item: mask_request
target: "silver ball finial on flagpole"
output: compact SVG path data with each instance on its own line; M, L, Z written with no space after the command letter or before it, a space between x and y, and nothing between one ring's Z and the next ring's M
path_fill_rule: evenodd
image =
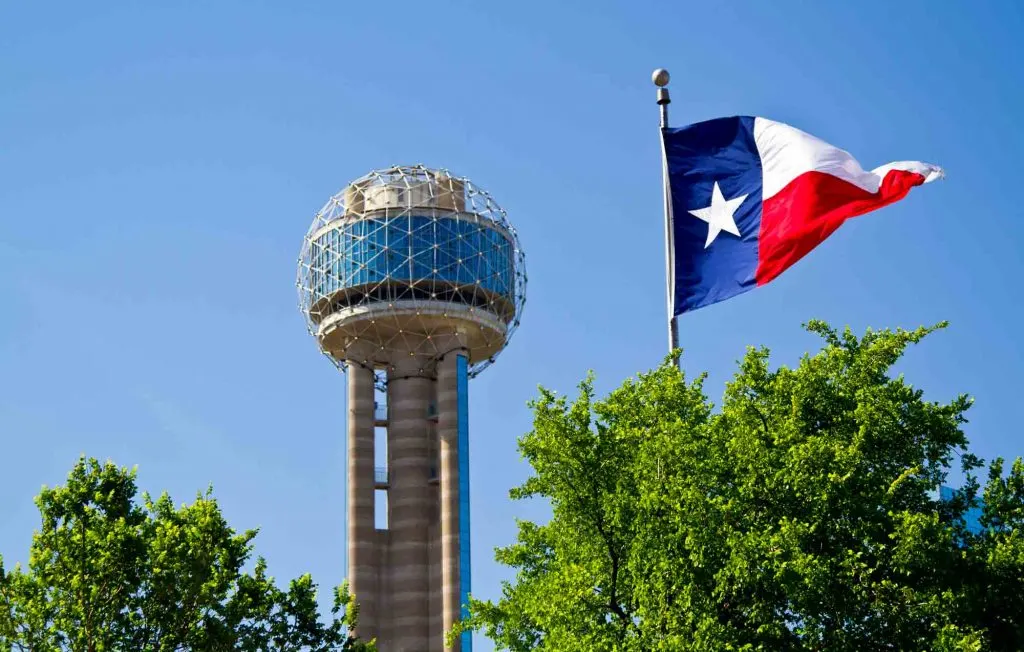
M671 101L667 86L671 77L666 69L660 68L653 71L652 76L652 81L657 87L657 103L660 108L661 128L667 128L668 124L668 105Z

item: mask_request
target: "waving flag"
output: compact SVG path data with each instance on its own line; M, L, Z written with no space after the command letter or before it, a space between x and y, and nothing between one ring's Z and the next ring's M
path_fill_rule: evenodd
M712 120L677 129L663 129L672 225L674 311L676 315L730 298L771 281L831 235L846 220L902 199L914 187L942 177L942 169L922 162L895 162L866 172L851 155L793 127L759 117L732 117Z

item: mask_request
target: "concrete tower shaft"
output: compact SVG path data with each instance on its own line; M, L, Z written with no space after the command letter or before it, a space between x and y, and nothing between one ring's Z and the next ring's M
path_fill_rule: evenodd
M378 632L377 616L379 612L377 598L380 591L378 586L379 548L375 526L374 409L374 374L372 369L356 364L349 367L348 381L347 450L347 499L348 577L352 593L357 596L360 607L360 629L369 632Z
M461 551L460 522L459 415L459 391L458 374L459 356L465 353L457 350L445 355L438 364L437 396L438 400L438 439L439 443L441 524L440 541L442 631L447 632L459 620L461 609L460 555ZM467 536L464 545L470 545Z
M388 467L390 481L388 495L390 542L389 558L392 587L391 637L395 650L413 650L429 639L430 628L429 526L436 511L436 492L430 484L431 444L432 427L428 420L428 412L433 399L434 381L428 377L403 373L400 368L388 373Z
M383 418L374 399L374 380L371 371L355 363L349 364L348 385L348 550L350 587L360 606L359 636L377 639L381 650L441 650L445 634L460 618L469 587L468 486L468 435L465 405L468 359L463 348L455 348L425 372L410 367L388 370L386 391L387 417ZM387 430L386 444L388 464L385 475L374 468L375 428L383 423ZM387 529L376 529L374 494L383 488L387 493ZM468 646L458 645L454 649L469 650Z

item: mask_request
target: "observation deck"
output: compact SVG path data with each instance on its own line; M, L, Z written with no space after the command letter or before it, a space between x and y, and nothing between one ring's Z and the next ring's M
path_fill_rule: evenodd
M515 233L491 198L464 179L453 178L447 172L418 168L396 168L355 181L323 207L307 236L300 263L300 293L311 331L316 335L324 352L339 361L354 361L373 366L391 366L410 357L428 361L456 348L465 348L472 364L489 361L502 349L517 323L526 290L520 252Z

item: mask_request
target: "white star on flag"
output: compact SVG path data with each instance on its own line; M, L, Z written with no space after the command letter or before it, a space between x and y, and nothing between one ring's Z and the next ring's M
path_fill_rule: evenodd
M709 247L721 231L725 231L739 237L741 235L735 222L734 213L748 196L746 194L729 200L725 199L717 182L714 182L710 206L699 209L687 210L692 215L700 219L708 224L708 233L705 248Z

